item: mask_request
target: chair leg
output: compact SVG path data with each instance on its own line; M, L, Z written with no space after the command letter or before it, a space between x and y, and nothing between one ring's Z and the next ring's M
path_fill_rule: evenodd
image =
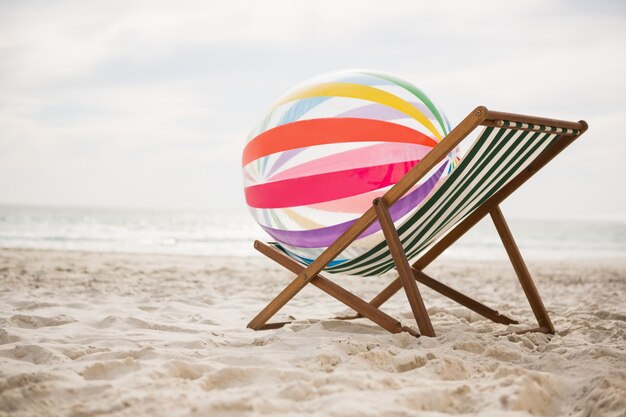
M522 287L540 327L550 334L554 334L555 330L545 307L524 261L501 211L497 205L490 213L495 226L501 239Z
M379 309L370 305L370 304L326 278L319 274L309 281L309 282L346 305L356 311L361 315L371 320L392 333L407 332L415 336L419 336L419 334L409 327L404 326L399 322ZM294 260L283 253L261 242L255 241L255 248L260 252L292 272L298 274L302 272L305 268ZM258 327L247 326L256 330L276 328L281 327L288 323L272 323L268 324L253 321L250 324L254 324Z
M247 327L256 330L263 328L269 319L272 317L290 300L303 288L307 285L308 281L303 280L297 277L293 281L278 294L271 302L248 323ZM255 241L254 245L257 249L262 243L258 241Z
M377 198L373 202L379 222L393 258L401 281L404 288L414 316L416 320L421 334L427 336L435 337L436 335L415 280L411 268L392 220L385 202L383 198Z
M474 212L469 216L457 225L447 234L415 262L412 266L412 269L423 270L448 248L482 219L487 213ZM378 307L384 303L403 287L399 278L393 281L380 293L370 301L371 304Z

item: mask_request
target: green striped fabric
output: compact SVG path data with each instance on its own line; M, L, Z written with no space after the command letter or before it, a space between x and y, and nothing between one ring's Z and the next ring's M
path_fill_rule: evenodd
M579 134L577 132L537 125L530 125L504 121L502 127L486 127L481 133L456 169L440 185L397 229L408 259L414 258L422 253L470 214L523 170L547 147L562 134ZM326 268L327 272L364 276L377 276L392 269L395 265L385 240L383 240L366 253L349 261ZM531 130L515 130L521 128ZM273 245L280 249L279 244Z

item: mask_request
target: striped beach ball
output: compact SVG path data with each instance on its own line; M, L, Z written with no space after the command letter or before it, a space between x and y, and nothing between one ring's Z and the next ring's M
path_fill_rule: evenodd
M294 257L308 264L333 242L370 207L375 198L381 196L419 162L450 131L450 125L442 111L417 87L393 75L367 70L350 70L324 75L300 84L281 97L269 110L250 135L242 157L245 198L253 217L264 230ZM396 228L402 224L458 163L458 149L450 154L390 209ZM384 239L379 223L375 223L329 265L333 266L363 254Z

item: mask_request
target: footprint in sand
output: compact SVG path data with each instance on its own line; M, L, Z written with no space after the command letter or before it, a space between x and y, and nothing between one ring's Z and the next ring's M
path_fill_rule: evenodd
M168 376L183 379L191 380L195 380L201 377L205 374L213 370L213 367L196 363L188 362L177 360L172 360L164 364L168 372Z
M29 315L23 315L19 314L17 315L13 315L9 320L10 322L19 327L32 329L44 327L57 326L63 325L69 323L76 322L77 320L71 317L65 315L61 315L50 317L45 317Z
M69 358L43 346L35 345L16 345L12 352L14 358L24 361L30 362L36 365L66 362Z
M410 371L419 368L423 367L429 361L425 356L417 354L407 354L394 358L393 363L396 371L400 373Z
M11 334L4 329L0 329L0 345L16 342L20 340L21 339L17 336Z
M461 380L470 379L470 372L468 369L468 364L463 360L459 358L450 356L445 356L440 359L440 361L437 372L441 379L445 381Z
M139 370L140 366L139 362L128 356L125 360L121 360L104 362L98 362L85 368L81 374L85 380L101 380L114 379L131 372Z

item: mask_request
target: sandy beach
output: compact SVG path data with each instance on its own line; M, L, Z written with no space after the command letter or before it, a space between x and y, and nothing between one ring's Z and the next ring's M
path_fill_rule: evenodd
M242 415L411 416L483 415L487 416L626 416L626 262L528 262L555 325L557 335L530 334L495 337L493 333L533 325L532 313L507 262L440 261L426 271L523 323L509 328L492 323L421 286L438 338L415 338L407 334L392 335L367 320L340 321L327 318L349 311L313 287L307 288L275 318L296 320L282 329L258 332L244 328L249 320L291 277L262 257L224 258L0 249L0 416L238 416ZM368 299L393 278L391 273L378 279L337 277L337 282ZM414 326L406 299L398 295L385 305L385 311Z

